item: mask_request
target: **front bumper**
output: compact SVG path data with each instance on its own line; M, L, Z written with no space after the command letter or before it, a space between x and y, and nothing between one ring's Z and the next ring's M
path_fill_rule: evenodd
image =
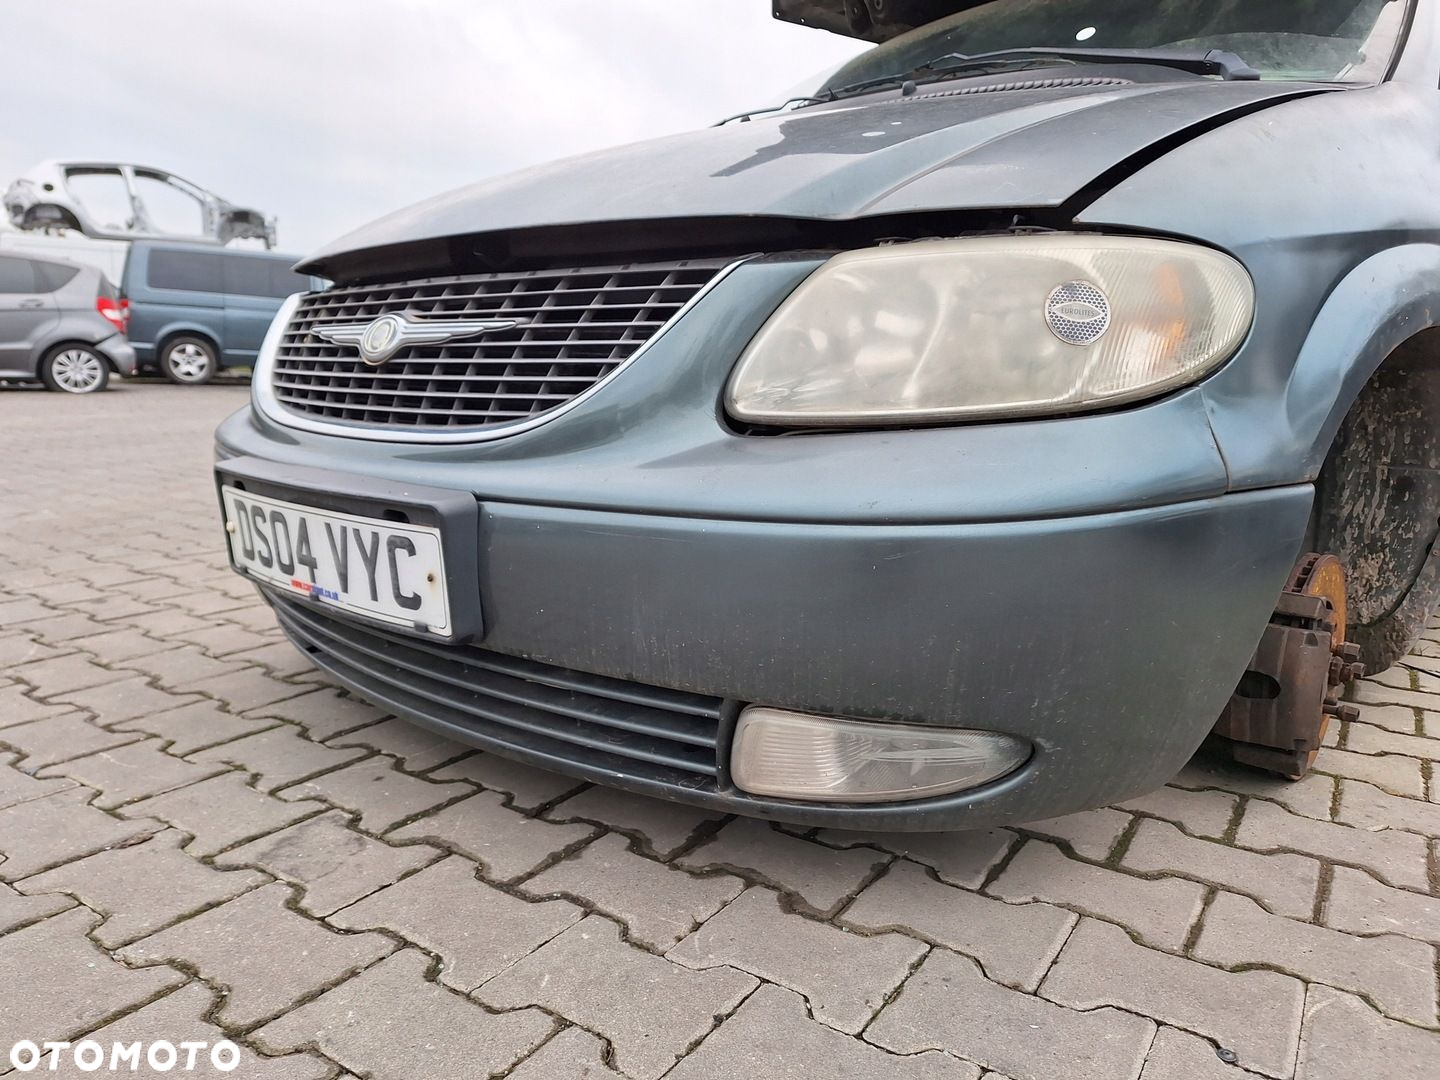
M712 808L801 824L891 830L945 830L1043 818L1121 799L1160 786L1178 770L1210 730L1252 652L1303 539L1313 489L1302 485L1112 513L992 524L848 525L701 519L480 500L477 591L454 601L483 608L484 637L464 646L423 645L364 626L315 605L278 601L283 627L319 664L362 695L457 739L588 780ZM1002 731L1028 739L1035 753L1017 772L980 789L922 802L825 806L750 796L728 782L729 733L740 707L753 702L811 713ZM553 692L580 695L558 711L565 724L590 724L578 742L535 724ZM659 739L636 757L613 740L615 709L623 729ZM707 770L664 760L676 746ZM285 484L305 474L287 466ZM525 696L538 685L544 702Z
M612 786L796 824L896 830L946 830L1049 817L1151 790L1172 777L1211 729L1251 656L1302 544L1314 490L1307 482L1233 494L1200 387L1140 406L1080 417L897 431L750 438L732 430L718 405L736 357L782 300L821 260L777 257L742 264L606 387L557 421L490 443L412 446L302 431L249 408L228 419L217 432L218 452L304 489L362 492L411 485L467 493L479 506L472 596L484 635L470 645L414 657L414 642L377 640L360 624L286 625L342 682L418 721L506 755ZM824 715L996 730L1026 738L1035 750L1021 769L983 788L915 804L821 805L752 797L728 784L728 734L741 705L753 703ZM614 751L619 732L637 727L691 764L708 760L709 773Z

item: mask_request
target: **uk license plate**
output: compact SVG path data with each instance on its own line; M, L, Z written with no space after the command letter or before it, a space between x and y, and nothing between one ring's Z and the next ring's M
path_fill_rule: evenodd
M283 591L320 602L387 624L423 629L440 637L453 633L440 530L431 527L341 513L280 500L225 486L222 495L231 558L236 568Z

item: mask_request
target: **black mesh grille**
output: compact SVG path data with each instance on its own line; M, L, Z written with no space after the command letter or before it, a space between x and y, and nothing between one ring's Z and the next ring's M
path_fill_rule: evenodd
M274 396L287 409L307 416L368 427L442 431L521 423L559 407L606 378L660 330L724 268L725 260L695 260L671 263L446 277L392 284L341 287L304 296L283 335L270 376ZM355 346L327 343L313 332L321 326L364 323L391 312L428 320L494 318L524 320L524 325L445 345L408 347L377 368L363 364Z

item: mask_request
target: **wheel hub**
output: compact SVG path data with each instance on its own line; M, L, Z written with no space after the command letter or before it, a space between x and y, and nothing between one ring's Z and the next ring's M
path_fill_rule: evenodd
M1214 730L1228 741L1235 760L1297 780L1309 773L1332 719L1353 720L1358 713L1354 706L1340 702L1345 684L1364 674L1358 647L1345 641L1347 626L1346 583L1343 565L1334 555L1310 553L1298 561L1247 670Z

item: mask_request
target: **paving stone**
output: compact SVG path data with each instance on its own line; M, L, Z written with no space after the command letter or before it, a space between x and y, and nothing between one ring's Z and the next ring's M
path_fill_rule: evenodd
M1323 911L1323 922L1333 928L1359 934L1396 934L1440 945L1440 898L1392 888L1382 884L1366 873L1344 867L1335 867L1329 895Z
M885 1008L866 1032L867 1040L904 1055L942 1049L1019 1080L1118 1080L1137 1076L1157 1028L1152 1021L1107 1007L1083 1013L987 981L973 960L941 950L932 951L892 1003Z
M36 697L47 698L77 690L85 690L106 683L114 683L127 675L128 671L115 671L97 664L77 651L70 654L13 668L7 674L31 688Z
M1296 1080L1353 1080L1364 1077L1380 1080L1435 1080L1437 1055L1437 1034L1384 1018L1358 998L1322 985L1311 985L1307 998L1304 1030L1301 1041Z
M1139 946L1120 927L1082 918L1040 989L1041 995L1060 1004L1087 1011L1106 1006L1119 1008L1214 1038L1219 1044L1235 1051L1244 1067L1282 1080L1290 1076L1300 1033L1305 987L1299 980L1270 971L1229 972Z
M72 895L106 919L93 931L95 940L107 948L117 948L189 915L233 898L267 882L266 876L252 871L220 872L183 853L184 834L168 829L139 844L103 851L18 882L19 891L32 895L63 893Z
M110 622L118 620L128 620L156 612L161 609L118 593L110 593L94 599L77 602L68 606L68 610L83 612L101 622Z
M564 1029L506 1075L506 1080L624 1080L623 1076L604 1064L605 1045L599 1038L581 1028L572 1026ZM672 1078L679 1073L671 1072Z
M214 857L217 867L253 866L304 889L297 906L317 917L325 917L441 857L441 850L418 844L397 847L382 843L351 828L349 815L337 809L305 820Z
M572 777L532 767L494 754L475 752L468 757L429 772L430 778L438 780L466 780L507 795L512 808L527 812L533 811L585 786L583 782Z
M399 759L403 768L413 772L424 772L470 752L472 748L432 732L404 719L393 717L382 722L328 740L327 745L335 747L358 747L378 751Z
M58 610L31 598L24 598L0 603L0 627L7 627L45 619L58 614Z
M88 710L94 714L98 724L109 726L192 704L201 699L194 695L171 694L153 687L142 677L137 676L97 687L57 695L56 699Z
M1332 929L1270 915L1249 899L1221 892L1211 904L1192 953L1196 958L1228 966L1265 965L1371 997L1383 1011L1395 1018L1432 1026L1436 1025L1436 950L1428 944L1396 936L1358 938Z
M0 881L15 881L51 867L159 831L163 826L156 820L122 821L88 805L94 793L77 786L44 797L16 804L0 811Z
M24 631L31 633L52 644L61 644L77 638L94 636L115 629L113 626L100 622L81 612L76 611L63 614L58 613L53 617L26 623Z
M1197 883L1176 878L1152 880L1138 878L1071 859L1049 843L1028 842L987 891L1001 899L1014 902L1045 901L1118 923L1140 935L1147 943L1158 948L1177 950L1184 944L1188 931L1201 912L1205 887Z
M295 679L318 671L311 659L287 640L269 642L244 652L231 654L229 658L263 666L276 678Z
M901 861L894 863L879 880L868 886L840 916L842 924L870 931L900 930L977 959L990 979L1021 989L1033 992L1078 919L1072 912L1045 904L1009 904L934 881L917 864Z
M299 696L271 703L251 711L248 715L253 718L272 718L296 723L303 727L312 740L324 741L339 733L374 723L388 715L371 705L337 690L327 689L307 692Z
M1018 841L1014 833L1004 828L945 833L861 833L824 829L814 838L828 846L845 848L867 846L901 856L930 867L943 882L960 887L974 889L982 885L990 872Z
M38 720L67 714L73 711L71 706L41 703L29 697L24 686L18 683L0 684L0 731Z
M241 774L230 772L178 790L129 804L120 811L125 817L153 817L192 834L194 839L187 849L192 856L214 855L228 847L264 834L276 831L325 807L312 800L289 803L270 798L246 784Z
M209 1048L228 1037L223 1029L206 1021L206 1016L214 1005L215 995L201 984L191 982L141 1009L86 1036L104 1049L107 1066L111 1061L113 1044L141 1044L142 1051L157 1041L170 1042L177 1050L176 1075L220 1076L211 1063ZM232 1040L239 1050L239 1061L231 1074L246 1080L328 1080L333 1074L333 1064L305 1053L278 1058L261 1057L238 1040ZM44 1075L71 1080L103 1074L77 1068L72 1050L58 1055L60 1067L52 1072L46 1063ZM194 1069L187 1069L190 1050L181 1045L190 1042L207 1044L204 1049L195 1049ZM143 1066L140 1075L156 1075L155 1071Z
M1024 823L1023 831L1066 842L1082 858L1098 861L1106 859L1132 820L1131 815L1109 808L1102 808L1057 818Z
M36 773L45 766L136 741L140 735L110 732L89 722L77 712L7 728L0 732L0 745L5 745L23 755L23 768Z
M1381 790L1373 785L1353 780L1341 781L1342 794L1338 817L1342 823L1373 831L1398 829L1421 833L1433 837L1440 837L1440 804L1400 797Z
M661 951L671 947L741 893L746 883L730 874L693 875L631 852L625 837L610 832L525 882L524 891L534 896L573 896L625 923L630 939Z
M1216 1046L1207 1040L1174 1028L1161 1026L1147 1058L1139 1080L1249 1080L1259 1074L1227 1064L1218 1057Z
M1417 690L1428 689L1413 684L1411 670L1399 665L1367 676L1364 681L1371 684L1399 689L1409 690L1413 689Z
M44 777L62 777L74 780L99 792L92 805L104 809L112 809L129 802L180 788L223 772L225 768L193 764L162 752L160 739L134 741L40 770L37 775ZM142 738L137 732L130 739Z
M436 843L482 863L490 877L504 881L512 881L535 870L593 835L594 829L584 824L560 824L524 817L504 806L501 796L492 792L480 792L471 797L411 823L389 834L388 841L421 840Z
M471 786L457 783L443 784L420 779L400 771L393 760L385 757L372 757L284 789L279 793L283 799L319 798L360 815L361 828L374 833L381 833L408 819L433 810L457 798L474 793Z
M450 1080L485 1080L501 1074L552 1034L554 1022L541 1011L530 1007L498 1016L424 978L429 961L417 950L403 950L253 1033L251 1039L265 1053L293 1052L311 1045L344 1067L371 1080L415 1080L420 1077Z
M1320 862L1302 855L1274 854L1264 855L1214 842L1190 838L1174 826L1164 822L1149 820L1142 823L1122 861L1125 868L1148 873L1164 873L1183 876L1251 895L1277 914L1306 919L1312 915L1320 878Z
M849 1034L859 1034L928 948L923 942L897 934L863 936L783 910L778 894L762 887L752 887L666 954L667 958L699 970L732 966L802 994L808 1000L814 1019Z
M214 659L196 646L171 644L169 648L157 653L143 655L127 662L126 667L143 674L165 689L176 690L190 689L193 685L246 670L246 665Z
M186 637L190 642L197 645L213 656L224 658L233 654L260 647L270 643L271 639L252 630L226 623L215 625L207 629L193 632Z
M227 992L216 1019L228 1026L249 1026L278 1015L321 988L353 974L393 951L396 945L379 933L340 935L286 908L291 887L276 881L122 948L116 956L129 963L184 963Z
M46 660L63 655L66 650L44 644L31 635L19 632L0 632L0 672L19 665L37 661Z
M1358 703L1383 705L1388 704L1405 705L1423 709L1440 710L1440 695L1419 692L1411 690L1396 689L1366 680L1355 683L1351 691L1350 700Z
M668 859L687 844L700 829L723 820L723 814L649 798L611 788L590 787L546 812L546 817L558 821L578 819L593 821L636 836L662 859Z
M0 884L0 934L5 934L20 927L33 923L74 906L75 900L64 896L25 896L8 885ZM4 1060L0 1058L0 1068L5 1067Z
M1380 727L1394 732L1413 735L1418 733L1418 718L1414 707L1399 706L1356 705L1359 721L1369 725Z
M890 855L864 848L837 851L770 828L766 823L753 819L738 818L726 824L717 835L677 861L679 865L700 869L712 867L750 875L793 895L803 906L820 915L833 914L890 860Z
M198 699L192 704L171 710L147 714L110 725L115 731L137 731L161 737L169 753L176 756L188 756L199 750L277 726L278 721L245 719L225 711L213 702Z
M1415 834L1397 831L1369 832L1344 825L1317 821L1291 814L1274 805L1253 801L1245 809L1236 839L1238 845L1259 851L1291 850L1370 870L1390 884L1429 891L1425 839Z
M120 665L135 658L148 656L174 647L172 643L148 636L135 629L119 629L105 633L71 640L66 646L80 649L105 665Z
M280 726L192 754L191 759L196 762L235 765L254 775L256 786L265 792L294 784L350 763L365 755L366 751L357 749L343 750L315 743L305 738L294 727Z
M1221 838L1228 829L1239 799L1229 793L1213 790L1191 790L1170 786L1166 786L1152 793L1118 804L1121 808L1150 815L1178 824L1192 835L1216 839Z
M186 975L169 968L131 970L107 956L84 936L99 918L82 908L74 908L0 938L0 986L24 990L0 994L0 1047L5 1047L7 1066L9 1048L19 1041L67 1040L88 1031L113 1016L143 1004L167 989L186 982Z
M1425 798L1425 787L1421 760L1392 754L1374 755L1325 748L1319 755L1314 768L1343 777L1370 782L1396 795L1419 799Z
M246 668L232 673L185 684L184 690L200 693L225 705L231 712L242 713L273 705L283 700L295 697L305 692L305 687L275 680L259 668Z
M1355 723L1350 725L1346 743L1346 750L1363 754L1394 754L1440 762L1440 739L1414 735L1402 734L1369 725ZM1440 698L1435 706L1440 709Z
M758 1063L763 1062L764 1080L819 1080L823 1078L906 1080L977 1080L979 1067L933 1050L910 1057L897 1057L808 1019L802 997L779 987L764 985L667 1075L667 1080L707 1080L756 1076Z
M0 810L25 802L44 797L75 786L73 782L62 779L38 779L18 769L19 755L15 753L0 752Z
M1325 821L1329 821L1336 788L1334 778L1313 772L1300 782L1293 782L1233 763L1223 763L1210 756L1197 756L1171 781L1172 785L1192 790L1217 789L1236 794L1253 796L1283 805L1293 813Z
M453 855L330 916L331 924L349 930L387 929L441 958L439 981L464 993L470 992L584 917L584 910L562 899L532 903L516 898L476 879L476 864Z
M614 1050L616 1067L634 1080L655 1080L668 1070L687 1048L712 1028L715 1017L731 1011L759 985L753 977L728 969L693 971L621 942L618 928L603 917L588 916L484 985L475 996L495 1008L518 1008L532 1003L545 1006L608 1039Z
M177 609L166 609L124 620L128 625L150 635L171 639L182 638L189 634L206 628L212 624L212 620L199 618Z

